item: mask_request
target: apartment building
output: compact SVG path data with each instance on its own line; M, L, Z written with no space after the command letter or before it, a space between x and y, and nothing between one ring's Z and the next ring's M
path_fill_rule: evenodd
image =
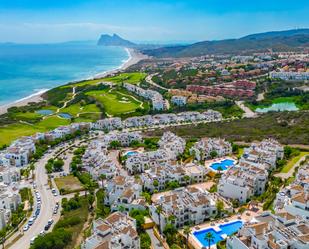
M229 237L228 236L226 245L228 249L305 249L309 248L309 222L299 217L297 217L287 212L282 212L274 214L266 212L254 218L254 220L245 225L235 236Z
M140 180L136 179L133 177L120 174L111 179L108 180L106 186L105 185L107 195L105 198L105 204L110 205L112 210L114 211L119 209L119 207L123 207L127 211L134 209L145 209L146 204L145 199L141 196L142 190L142 186Z
M111 214L105 219L100 218L94 221L93 224L92 235L83 242L81 246L82 249L136 249L140 249L140 240L138 234L136 230L136 221L127 215L120 212L116 212Z
M177 228L183 227L185 225L192 224L196 225L204 222L217 214L216 203L217 200L215 195L208 192L208 191L193 186L189 186L185 188L184 187L173 190L174 191L165 192L149 206L150 213L152 218L157 225L161 226L161 232L164 228L169 221ZM162 212L158 213L158 207L162 208ZM174 218L173 220L170 220L170 216Z
M309 80L309 71L301 72L283 72L285 71L279 72L275 72L275 71L270 73L270 78L276 79L289 80L301 81L305 80Z
M190 150L190 153L195 156L195 157L198 161L205 160L211 158L211 154L212 152L216 152L216 157L220 157L228 155L232 153L232 148L231 143L223 139L217 138L208 138L206 137L201 139L196 143L194 145Z
M283 158L283 148L277 141L270 139L266 139L259 143L253 143L249 148L245 149L242 158L239 160L239 164L227 170L221 178L218 187L218 193L224 197L231 199L237 200L241 203L246 202L252 195L259 195L263 193L268 179L269 170L274 168L277 160Z
M174 105L181 106L182 106L186 105L187 101L187 97L183 96L172 96L171 101Z

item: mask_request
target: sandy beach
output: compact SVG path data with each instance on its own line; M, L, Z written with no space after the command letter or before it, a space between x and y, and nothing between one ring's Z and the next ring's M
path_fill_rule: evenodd
M122 71L135 64L142 60L147 58L147 56L135 50L130 48L126 48L127 53L128 52L129 56L128 60L123 63L119 68L110 71L99 73L89 79L96 79L104 77L108 75L114 74L118 72ZM24 106L30 103L35 103L39 102L43 100L43 98L41 97L43 93L49 90L50 89L43 89L38 92L24 98L8 104L2 105L0 107L0 115L4 114L7 112L8 108L16 106L17 107Z

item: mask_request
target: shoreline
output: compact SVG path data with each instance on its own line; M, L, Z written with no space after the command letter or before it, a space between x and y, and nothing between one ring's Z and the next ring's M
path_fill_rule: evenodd
M129 56L129 58L121 64L118 68L108 71L96 74L93 76L88 78L85 80L97 79L105 77L111 74L114 74L120 72L137 63L142 60L147 58L147 56L131 48L125 48ZM19 107L28 105L30 103L37 103L43 101L42 94L43 94L51 89L42 89L30 95L15 101L0 106L0 115L7 113L7 110L12 107ZM74 82L82 81L86 79L80 79L80 80ZM64 84L63 85L70 83L68 82Z

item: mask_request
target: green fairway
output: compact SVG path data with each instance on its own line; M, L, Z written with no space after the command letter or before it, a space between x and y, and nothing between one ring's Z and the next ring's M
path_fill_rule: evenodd
M4 144L8 145L13 141L23 136L33 135L34 134L38 132L46 132L46 131L54 129L62 125L66 125L70 124L70 120L60 118L56 116L51 116L33 125L25 123L18 123L12 124L5 126L0 127L0 146L4 145Z
M42 119L42 115L38 113L34 112L17 112L19 113L15 113L11 114L12 117L19 120L27 121L31 122L32 120L32 122L40 119L41 117Z
M140 82L144 80L147 75L148 74L142 73L137 72L135 73L123 73L113 77L104 78L104 81L112 82L117 84L120 83L124 82L125 83L135 84L139 84Z
M92 91L85 93L88 95L93 97L103 104L108 115L116 116L124 113L133 112L138 108L143 108L143 103L123 91L113 90L115 89L110 89L108 90L104 90Z
M0 127L0 146L5 145L10 145L11 142L23 136L31 135L37 132L38 132L37 127L30 125L26 124L16 123L17 124L12 124Z
M66 113L68 113L72 115L73 116L77 116L77 114L86 113L95 113L100 112L100 110L95 104L91 104L83 106L78 103L76 104L74 104L62 109L61 108L61 112Z

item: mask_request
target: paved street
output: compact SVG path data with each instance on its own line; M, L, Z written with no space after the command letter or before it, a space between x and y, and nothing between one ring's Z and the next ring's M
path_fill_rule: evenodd
M37 186L37 190L39 191L41 198L41 211L34 223L15 244L13 244L10 248L14 249L29 248L30 246L30 240L44 230L44 227L47 223L49 219L58 220L60 216L59 211L57 216L53 215L53 210L58 200L59 202L61 197L54 197L47 183L48 178L44 167L47 161L52 157L51 154L46 154L43 158L36 163L36 167L35 180Z

